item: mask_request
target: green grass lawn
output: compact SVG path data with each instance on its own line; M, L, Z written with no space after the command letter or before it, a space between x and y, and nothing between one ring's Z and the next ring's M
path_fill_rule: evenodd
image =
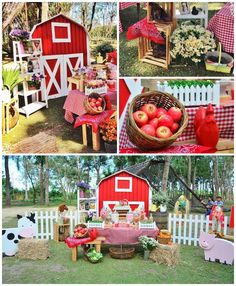
M199 63L197 67L194 63L190 64L185 64L181 63L180 59L173 60L170 65L168 70L149 64L140 62L138 59L138 39L130 41L126 41L126 32L129 26L137 22L138 20L136 8L134 5L128 8L120 11L120 17L123 29L124 32L120 34L120 44L119 48L120 56L120 75L123 76L213 76L211 77L220 76L229 76L229 74L225 74L221 73L206 71L204 62ZM209 3L209 20L224 4L222 3ZM146 11L141 8L140 19L144 18L146 15Z
M63 107L66 97L62 97L57 99L49 100L49 108L47 109L45 108L31 115L27 119L24 115L20 115L19 124L7 134L3 135L2 137L3 153L11 153L11 146L28 137L33 136L41 132L44 132L49 135L55 137L58 153L96 153L92 148L92 146L90 130L88 130L88 147L84 146L82 140L82 129L81 127L74 129L72 124L68 123L64 118L65 111ZM101 141L101 152L105 152L104 145Z
M80 253L78 262L71 262L71 250L63 243L58 244L53 241L49 241L51 257L46 260L30 261L32 260L20 260L15 257L5 257L2 261L3 265L2 270L2 282L5 284L30 284L34 283L43 284L116 284L197 284L233 284L234 280L234 266L222 265L218 263L206 262L203 256L203 250L198 247L188 246L181 245L181 257L179 265L175 267L169 267L165 265L158 265L150 260L144 261L140 249L136 249L136 255L133 259L125 260L120 260L112 259L108 253L108 247L103 247L102 250L104 257L103 262L96 264L92 264L82 259L82 253Z

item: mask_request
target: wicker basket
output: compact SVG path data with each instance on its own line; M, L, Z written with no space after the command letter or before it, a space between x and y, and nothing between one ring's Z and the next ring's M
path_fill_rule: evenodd
M94 115L102 113L105 109L106 103L105 104L105 99L98 94L99 93L92 93L86 97L83 103L84 103L84 107L87 113ZM90 106L89 102L89 98L94 98L98 99L96 98L101 97L103 99L102 104L102 108L104 108L100 111L95 110Z
M134 257L135 252L135 248L122 248L113 247L109 248L110 255L112 258L119 259L129 259Z
M165 238L157 236L157 241L161 244L167 245L170 241L171 243L171 237Z
M222 48L221 43L219 43L218 50L219 51L207 52L205 62L206 70L225 73L230 73L233 66L234 59L233 58L233 57L226 53L222 52ZM208 58L213 56L217 58L218 56L218 62L208 62ZM226 64L222 64L221 61L224 58L227 63Z
M88 230L86 225L84 224L77 224L74 229L76 229L78 227L86 228L87 230L84 234L78 233L79 234L74 233L74 237L77 238L83 238L88 237Z
M176 98L169 94L158 91L151 91L136 96L132 101L129 107L128 113L128 117L126 125L127 133L129 138L132 143L138 147L143 151L156 150L166 147L172 144L182 133L187 126L188 122L188 115L183 105ZM151 103L157 107L161 107L167 110L174 106L180 108L182 112L182 118L180 122L179 121L180 126L179 130L174 134L170 137L166 139L161 139L154 137L152 137L144 133L136 124L133 118L133 113L141 108L144 104Z

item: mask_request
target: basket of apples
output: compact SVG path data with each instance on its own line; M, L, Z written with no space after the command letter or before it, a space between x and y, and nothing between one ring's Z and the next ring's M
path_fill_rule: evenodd
M88 237L88 229L86 225L84 224L77 224L74 229L74 237L77 238L83 238Z
M103 97L96 93L92 93L86 97L84 101L84 107L87 112L88 113L93 115L102 113L105 109L105 101Z
M128 137L132 143L144 151L157 150L171 145L181 134L188 124L188 115L183 105L176 98L169 94L157 91L151 91L139 95L134 98L129 106L127 123L126 125Z

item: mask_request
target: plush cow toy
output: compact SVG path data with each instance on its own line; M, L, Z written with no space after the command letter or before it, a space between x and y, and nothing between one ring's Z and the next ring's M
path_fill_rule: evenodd
M27 238L32 238L36 233L36 231L35 214L31 213L30 216L26 216L24 217L20 215L17 215L18 221L18 227L16 228L3 228L2 231L2 252L4 256L14 256L18 250L18 244L20 239Z

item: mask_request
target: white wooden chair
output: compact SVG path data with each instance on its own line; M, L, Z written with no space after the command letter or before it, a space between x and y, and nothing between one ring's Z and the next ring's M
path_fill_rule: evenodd
M31 54L29 54L25 53L24 47L22 43L23 42L17 41L13 41L13 49L14 63L18 63L17 62L21 63L23 62L23 58L25 58L31 56Z

